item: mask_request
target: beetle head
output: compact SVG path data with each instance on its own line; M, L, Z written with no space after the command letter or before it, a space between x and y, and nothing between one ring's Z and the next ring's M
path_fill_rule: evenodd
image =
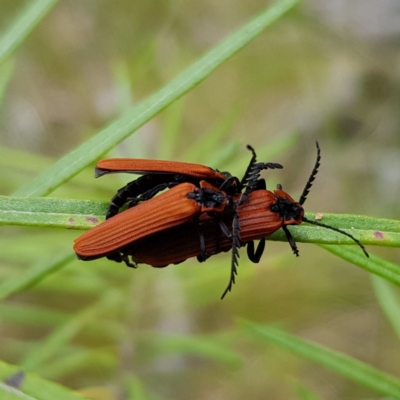
M304 210L301 204L295 201L292 197L282 190L281 185L277 185L277 188L274 192L276 198L276 202L271 207L271 211L278 213L281 217L284 225L297 225L303 223Z

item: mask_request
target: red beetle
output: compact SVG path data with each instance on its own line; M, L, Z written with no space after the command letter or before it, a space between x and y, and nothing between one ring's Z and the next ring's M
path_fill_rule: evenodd
M237 205L244 202L251 191L260 188L260 184L265 187L265 182L259 178L261 170L268 169L283 168L279 163L257 163L255 151L248 145L253 155L245 174L241 181L227 173L222 173L201 165L184 163L142 160L104 160L99 162L96 169L96 177L106 173L117 172L147 173L143 176L119 190L112 200L107 213L107 220L79 237L75 240L74 249L78 257L83 260L91 260L103 257L119 262L123 261L129 266L136 266L129 259L131 245L145 238L168 229L188 223L198 224L197 220L202 215L208 215L215 220L219 228L231 241L234 249L240 245ZM202 258L207 258L203 235L199 234L199 246ZM116 214L126 202L130 209ZM231 229L228 229L223 217L230 218ZM155 194L166 188L172 189L154 198ZM216 183L220 187L215 187L212 183Z
M227 287L222 296L231 290L237 272L238 258L238 249L246 244L249 258L254 262L259 262L265 247L265 238L282 227L294 253L298 256L297 246L287 226L300 224L306 222L334 230L349 237L357 243L368 257L365 247L350 234L339 229L304 218L303 205L317 173L320 162L320 150L317 142L317 161L298 203L294 201L280 186L273 192L266 190L265 181L259 178L261 169L281 168L280 164L268 163L257 163L254 149L251 162L242 180L197 164L177 163L158 162L143 160L106 160L99 162L96 171L97 176L111 172L128 171L138 173L142 171L148 173L121 189L113 199L108 212L108 217L112 216L124 204L128 201L130 206L137 205L109 219L76 239L74 249L80 259L91 260L105 256L110 259L135 267L137 262L159 267L178 263L195 256L202 262L213 254L232 249L231 276ZM170 190L152 199L155 194L170 186ZM253 240L261 239L255 251ZM219 188L215 187L211 182L218 184ZM185 183L178 182L186 179Z
M227 213L223 215L225 226L234 226L235 222L241 225L236 230L241 233L235 235L233 228L231 237L218 228L217 220L206 214L201 214L198 219L198 224L186 223L170 229L164 230L134 242L124 249L124 255L131 255L133 260L137 263L144 263L157 267L163 267L169 264L176 264L192 257L197 257L199 261L203 261L209 256L232 249L231 277L228 285L221 298L233 287L237 270L239 247L247 245L247 254L251 261L258 263L264 250L265 244L265 238L281 228L283 229L294 254L298 257L299 253L296 244L288 228L289 225L298 225L305 222L333 230L349 237L357 243L367 257L369 257L363 245L350 234L341 230L319 222L307 219L304 215L303 206L316 175L320 164L320 150L317 142L317 160L298 203L279 186L272 192L265 189L263 180L258 180L258 188L246 192L241 196L233 196L237 209L237 218L232 214ZM253 241L261 239L255 251Z

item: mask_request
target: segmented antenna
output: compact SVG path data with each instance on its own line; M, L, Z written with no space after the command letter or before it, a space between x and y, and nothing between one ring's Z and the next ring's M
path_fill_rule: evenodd
M283 167L281 164L269 162L265 163L256 163L256 155L254 149L248 145L247 147L253 154L253 156L248 167L244 176L241 181L241 184L245 189L237 204L239 206L243 204L248 198L251 192L256 190L261 180L260 178L260 174L262 170L273 169L282 169Z
M309 193L311 186L312 188L313 181L314 181L320 165L321 156L320 153L320 148L318 142L319 141L316 141L317 153L317 157L315 165L309 178L301 196L299 202L300 204L304 204Z
M240 238L240 226L239 215L236 210L233 221L232 238L232 253L231 268L230 277L228 285L222 295L221 300L224 298L227 293L231 291L233 284L235 284L235 277L237 274L237 267L239 263L238 258L240 257L239 252L239 248L241 247Z
M245 187L245 193L244 199L239 200L239 204L242 204L247 197L249 193L255 190L256 186L260 179L260 174L262 170L273 169L282 169L283 167L281 164L269 162L265 163L259 162L261 163L256 163L256 154L253 148L249 145L247 145L247 149L251 151L253 155L244 175L240 183L243 189Z
M245 185L246 186L250 176L250 171L252 170L253 166L256 162L256 155L255 151L252 146L248 145L247 144L246 148L252 152L252 157L248 166L242 179L240 183L241 183L242 189Z
M306 222L315 225L330 229L337 232L347 236L353 240L363 251L365 255L369 258L369 254L367 252L365 248L361 243L360 241L350 234L342 230L325 224L311 220L307 219L308 218L303 217L303 222Z

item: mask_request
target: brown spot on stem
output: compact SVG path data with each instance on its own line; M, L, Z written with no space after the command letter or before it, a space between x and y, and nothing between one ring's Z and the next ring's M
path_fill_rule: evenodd
M98 218L94 217L86 217L86 219L89 223L90 222L94 224L97 224L99 222Z
M377 239L384 239L385 237L386 236L382 233L384 232L379 231L375 231L374 233L374 237Z

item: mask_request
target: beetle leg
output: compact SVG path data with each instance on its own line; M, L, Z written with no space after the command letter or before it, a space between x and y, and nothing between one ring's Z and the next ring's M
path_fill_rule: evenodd
M222 220L218 219L217 222L220 229L227 238L232 238L232 234L233 235L229 230L225 223Z
M207 260L210 256L211 255L207 254L204 235L200 228L200 224L197 225L200 243L200 247L201 255L197 256L197 260L200 262L203 262ZM220 229L225 236L229 238L232 238L232 234L229 230L225 223L222 220L218 219L216 221Z
M254 241L251 241L247 243L247 254L249 259L254 263L259 263L260 260L265 248L265 238L262 238L258 243L256 251L254 251Z
M122 253L122 259L128 267L135 268L137 268L138 267L136 263L133 262L133 263L129 261L129 259L128 254L124 253Z
M197 256L197 260L200 262L202 262L206 261L209 256L207 253L206 249L205 238L203 233L201 229L201 223L197 221L196 221L195 225L197 229L197 231L199 238L200 250L201 254Z
M234 217L232 225L233 229L232 230L232 255L231 268L230 279L227 287L221 297L221 301L227 293L231 291L233 283L235 285L235 277L237 274L238 258L240 257L239 252L239 248L241 247L240 238L240 228L239 215L236 210Z
M254 262L253 260L255 255L253 254L255 253L254 246L254 241L251 241L247 243L247 247L246 249L248 257L252 262Z
M299 256L299 252L296 244L289 230L286 226L283 226L282 228L284 231L291 248L293 252L296 256Z
M113 253L112 253L107 256L107 259L120 263L121 262L125 262L125 264L129 267L133 268L137 268L137 267L136 263L132 262L130 262L128 254L120 252L121 251L117 251Z

